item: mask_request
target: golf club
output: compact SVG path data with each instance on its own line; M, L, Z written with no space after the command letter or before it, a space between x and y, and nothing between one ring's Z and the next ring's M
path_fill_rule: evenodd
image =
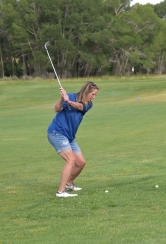
M56 77L58 81L60 88L62 88L62 86L56 71L50 56L48 51L47 46L51 45L50 44L49 40L48 42L46 42L44 46L45 46L46 51L50 61L53 69ZM70 107L68 103L67 102L68 108L70 111Z

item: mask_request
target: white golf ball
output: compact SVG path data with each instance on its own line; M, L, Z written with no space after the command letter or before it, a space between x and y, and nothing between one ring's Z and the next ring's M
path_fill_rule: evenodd
M157 188L160 186L156 185L154 186Z
M108 193L108 190L105 190L105 193Z

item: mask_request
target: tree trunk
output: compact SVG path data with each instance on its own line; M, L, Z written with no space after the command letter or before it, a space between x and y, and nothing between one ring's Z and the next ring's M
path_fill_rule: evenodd
M26 63L25 58L25 54L22 53L23 63L23 76L27 75Z
M161 57L161 55L159 56L158 67L157 72L160 76L163 72L164 70L164 55L163 53Z
M1 44L0 45L0 49L1 61L2 75L3 79L4 77L4 64L2 55L2 51Z

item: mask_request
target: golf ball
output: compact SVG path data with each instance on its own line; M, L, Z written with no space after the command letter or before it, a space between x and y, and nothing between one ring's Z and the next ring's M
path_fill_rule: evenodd
M157 188L160 186L156 185L154 186Z
M105 193L108 193L108 190L105 190Z

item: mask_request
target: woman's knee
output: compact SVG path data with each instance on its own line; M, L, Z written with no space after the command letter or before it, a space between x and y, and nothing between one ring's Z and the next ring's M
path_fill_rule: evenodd
M82 162L82 165L85 166L86 165L86 161L85 158Z
M77 154L75 154L76 158L76 166L81 167L83 168L86 164L86 159L85 159L83 154L81 152Z
M67 162L65 163L74 164L75 164L76 160L75 154L70 150L66 150L68 151L63 151L58 154Z
M76 162L76 157L73 155L69 157L66 161L68 163L74 165Z
M81 159L76 161L76 166L83 168L86 164L86 160L85 159Z

